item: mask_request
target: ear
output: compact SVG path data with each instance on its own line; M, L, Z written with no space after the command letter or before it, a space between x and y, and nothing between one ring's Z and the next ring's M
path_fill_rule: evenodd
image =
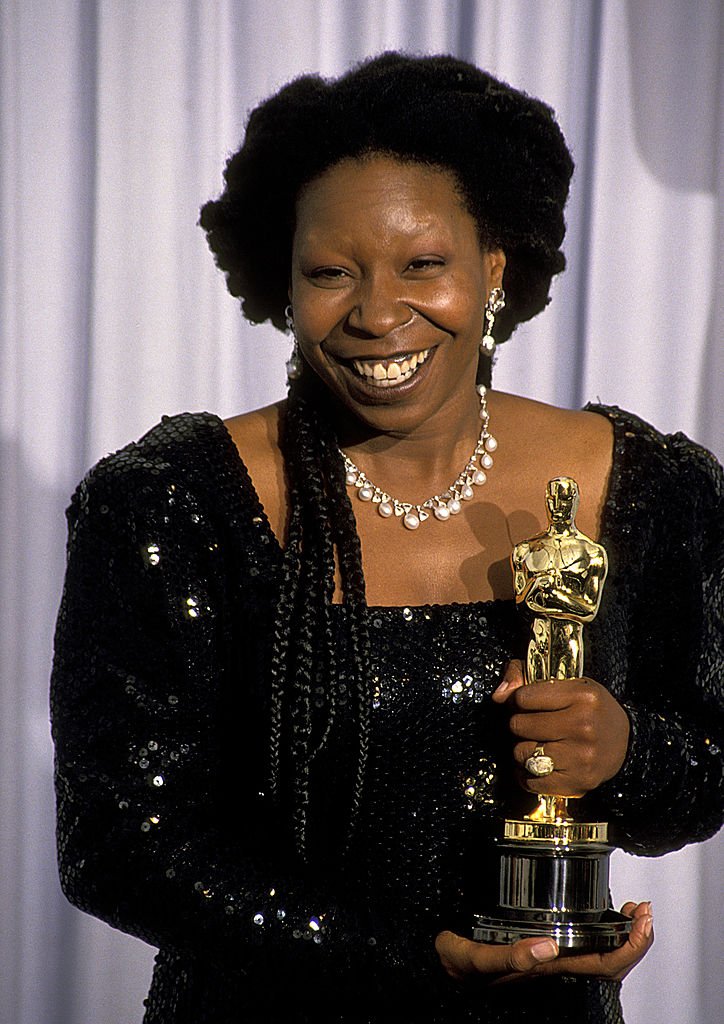
M506 258L505 254L502 249L489 250L485 255L486 267L488 275L489 288L502 287Z

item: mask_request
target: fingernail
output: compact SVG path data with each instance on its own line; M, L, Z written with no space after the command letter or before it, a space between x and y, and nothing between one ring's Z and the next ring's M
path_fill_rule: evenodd
M497 695L505 693L509 689L510 683L504 679L498 686L494 692Z
M531 947L531 952L534 958L539 961L546 961L554 959L558 954L558 948L556 943L552 940L546 940L537 943Z
M653 927L653 916L647 916L644 920L643 931L647 939L651 936Z

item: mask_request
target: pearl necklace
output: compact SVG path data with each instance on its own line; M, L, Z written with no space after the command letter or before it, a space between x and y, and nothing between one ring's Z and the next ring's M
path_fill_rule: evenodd
M492 454L498 447L497 441L488 431L489 416L486 399L486 388L480 384L476 389L480 397L480 416L482 423L480 435L474 451L460 474L446 490L429 498L421 504L416 504L400 501L372 483L367 477L344 452L339 450L344 462L347 485L356 487L358 500L376 505L379 515L384 518L401 517L404 526L410 530L416 530L431 514L437 519L444 522L461 511L463 501L472 499L474 495L473 486L482 486L487 480L486 471L493 466Z

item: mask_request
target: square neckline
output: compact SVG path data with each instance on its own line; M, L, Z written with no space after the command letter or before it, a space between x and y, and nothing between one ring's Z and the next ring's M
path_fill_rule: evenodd
M619 459L622 425L616 408L596 403L589 403L582 409L605 417L612 425L611 457L605 497L600 518L598 542L605 547L610 534L610 520L618 503L618 496L620 482ZM269 542L280 559L284 556L284 549L272 527L248 469L225 422L216 414L212 414L212 418L218 425L231 452L234 463L243 483L250 495L254 506L251 514L260 518ZM508 606L515 603L515 598L490 598L477 601L415 604L367 605L368 611L382 611L403 612L407 610L424 612L440 609L456 610L490 608L494 606ZM332 607L344 608L344 602L333 602Z

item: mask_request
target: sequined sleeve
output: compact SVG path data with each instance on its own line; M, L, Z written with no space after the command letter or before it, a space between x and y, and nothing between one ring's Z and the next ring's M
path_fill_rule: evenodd
M626 763L616 777L601 787L594 798L611 820L617 845L637 854L655 855L677 849L689 842L704 840L716 832L724 817L722 696L724 668L724 490L722 470L712 455L680 434L664 438L638 421L636 427L629 423L627 451L621 455L619 501L629 507L619 511L622 549L629 565L620 578L632 580L629 595L625 583L615 596L630 615L627 671L616 694L631 718L631 735ZM640 577L631 568L636 558L640 564Z
M163 461L145 463L133 449L103 462L75 494L70 510L67 578L58 622L52 688L53 731L56 747L59 861L64 892L77 907L168 951L203 955L232 966L231 977L254 971L257 991L283 977L299 987L300 999L328 974L343 972L388 984L399 970L408 983L438 973L432 935L401 932L334 897L333 885L314 882L293 868L289 850L262 848L251 795L223 786L219 724L227 715L222 696L232 622L220 559L223 555L210 510L180 486L170 500ZM238 775L256 783L260 766L249 762L242 736L261 735L264 724L239 722Z

